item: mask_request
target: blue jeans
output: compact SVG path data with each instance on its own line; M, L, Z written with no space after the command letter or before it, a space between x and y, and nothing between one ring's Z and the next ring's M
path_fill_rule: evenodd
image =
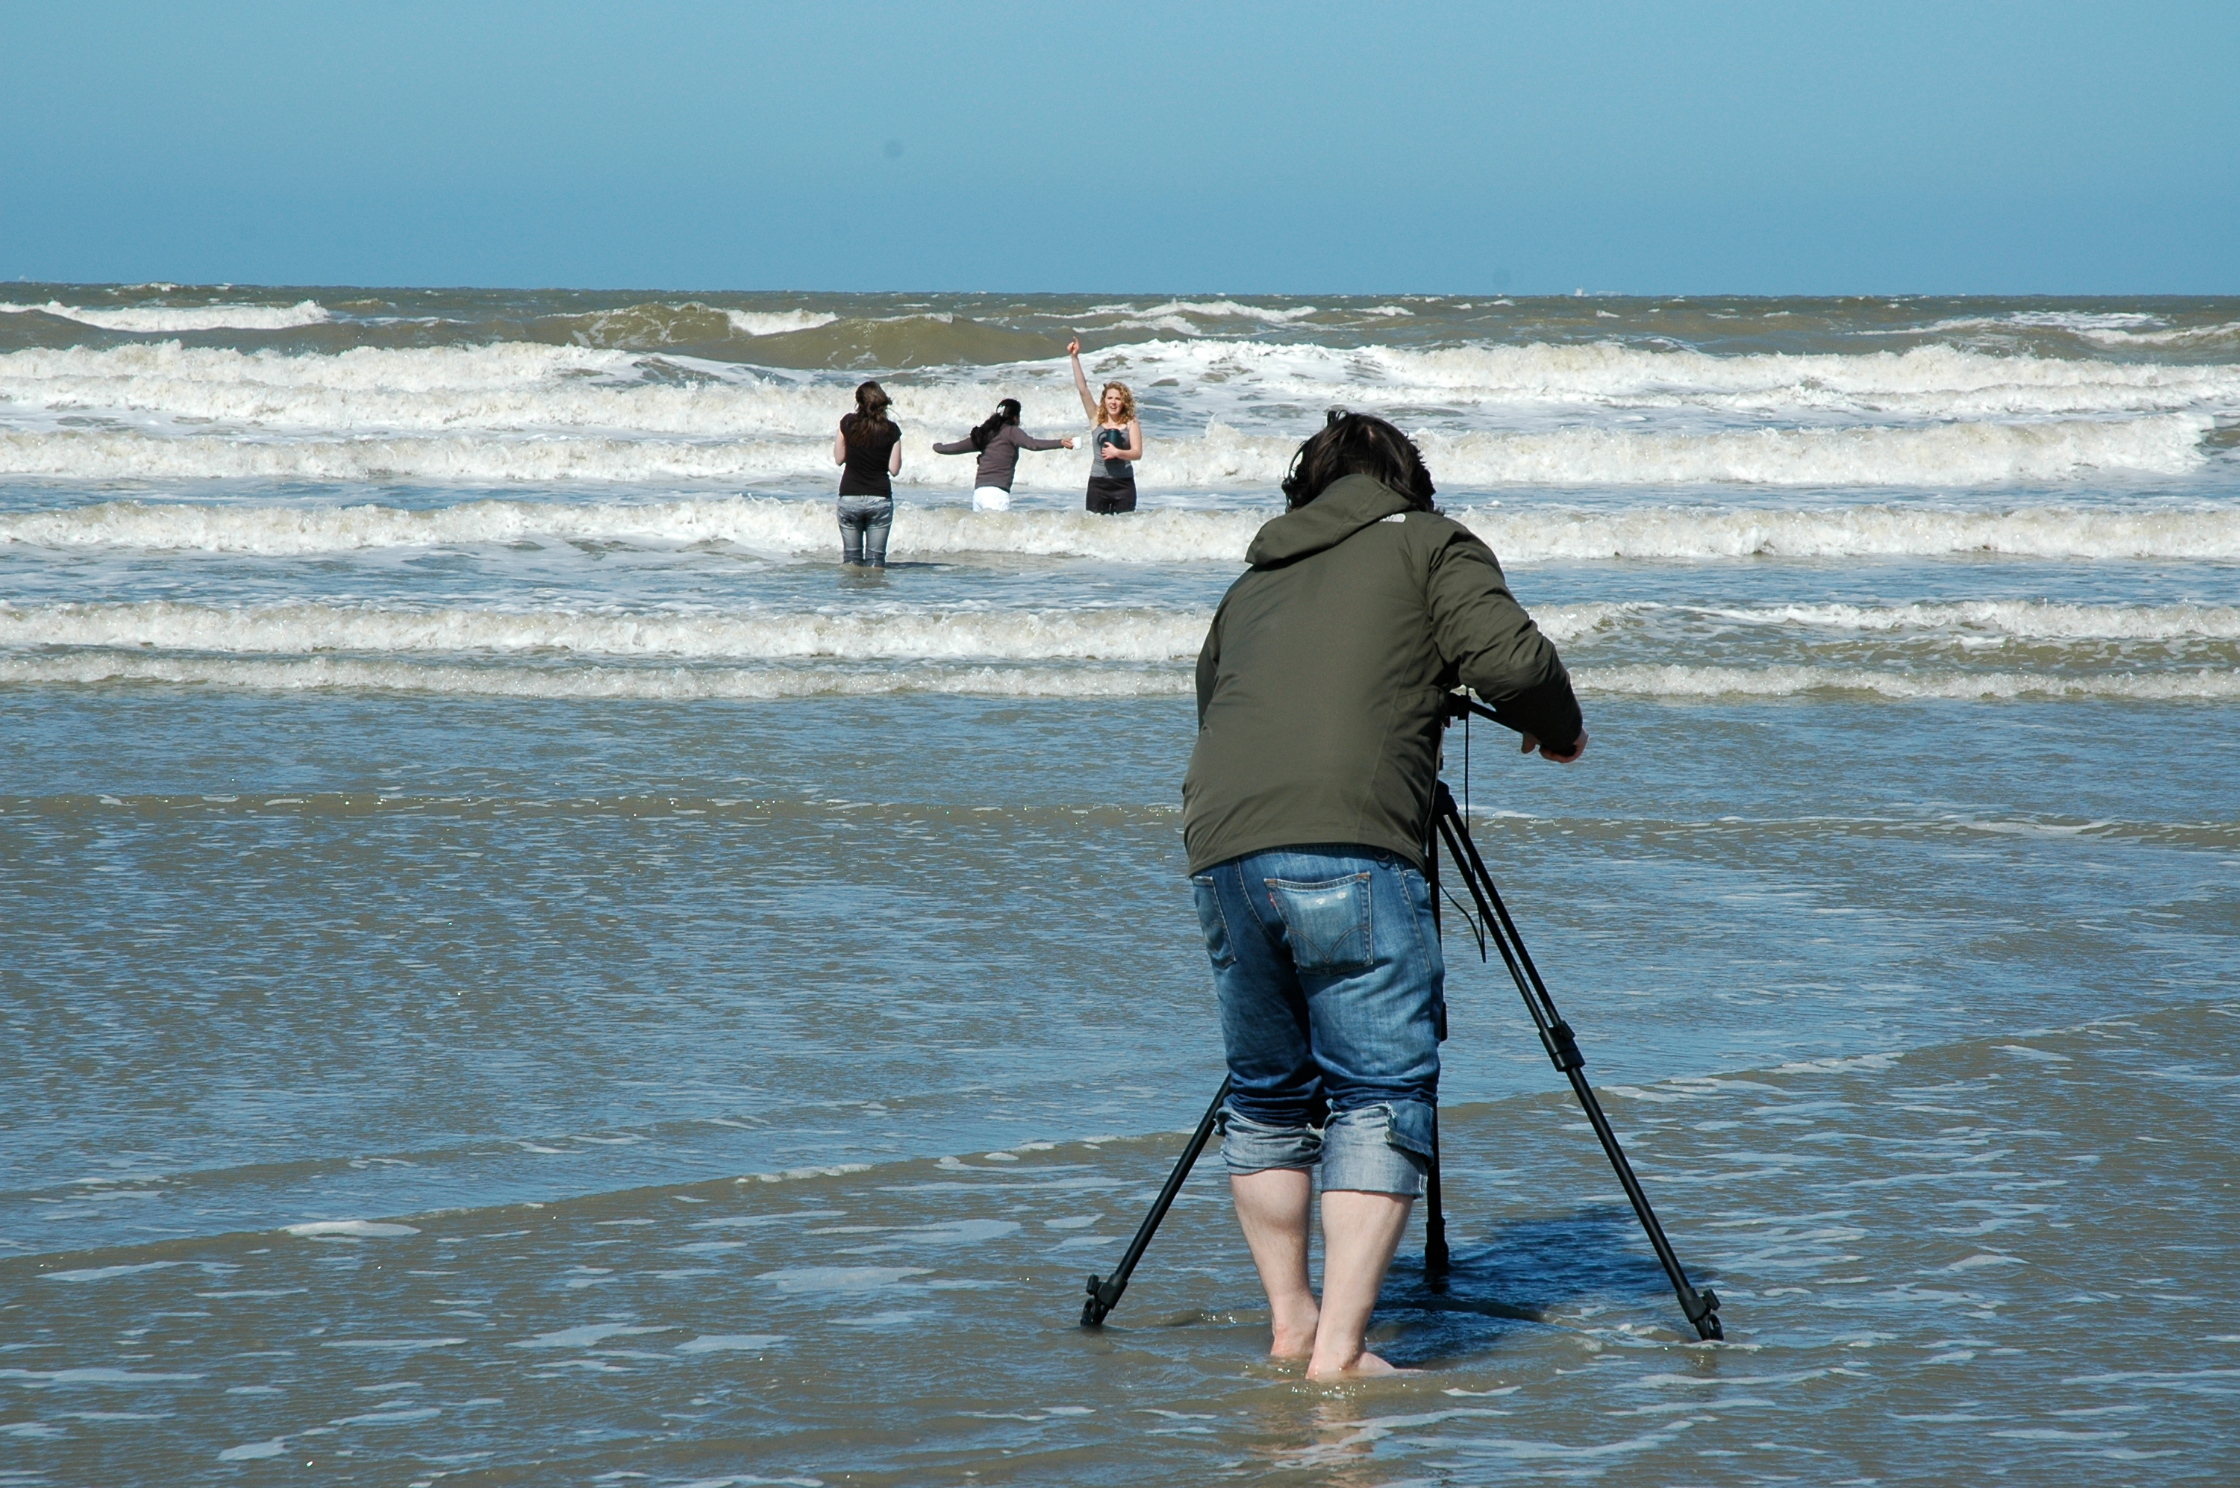
M1191 878L1221 1011L1232 1089L1222 1114L1224 1159L1232 1173L1321 1166L1323 1188L1415 1195L1433 1149L1444 968L1428 886L1421 872L1389 852L1356 845L1311 845L1271 850L1232 860Z
M893 498L874 496L841 496L838 500L838 518L843 540L843 564L884 567L893 511Z

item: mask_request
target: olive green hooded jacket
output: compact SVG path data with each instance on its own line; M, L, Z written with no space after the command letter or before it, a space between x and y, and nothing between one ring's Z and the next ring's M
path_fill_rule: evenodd
M1185 844L1191 874L1254 851L1309 844L1358 844L1390 851L1421 867L1437 770L1442 699L1459 682L1499 709L1504 722L1565 753L1582 729L1579 708L1557 651L1513 598L1491 549L1457 521L1425 511L1368 476L1351 474L1260 529L1247 553L1251 568L1227 591L1196 663L1199 731L1183 787Z

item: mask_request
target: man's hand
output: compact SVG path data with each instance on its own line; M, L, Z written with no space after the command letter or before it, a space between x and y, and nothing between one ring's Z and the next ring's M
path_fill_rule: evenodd
M1543 758L1561 764L1575 763L1585 752L1588 742L1588 732L1582 728L1572 749L1568 754L1560 754L1549 748L1542 746L1536 737L1528 733L1523 735L1521 753L1530 754L1537 750Z

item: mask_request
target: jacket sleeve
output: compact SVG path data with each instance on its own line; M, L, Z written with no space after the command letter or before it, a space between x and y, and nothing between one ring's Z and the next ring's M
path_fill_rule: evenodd
M1567 673L1555 648L1512 596L1492 551L1468 531L1457 529L1431 555L1426 587L1435 643L1444 662L1455 670L1461 682L1493 706L1500 722L1564 754L1577 740L1584 722Z
M1011 430L1012 442L1022 449L1039 451L1056 449L1062 447L1063 439L1042 439L1027 435L1013 426Z
M934 448L937 453L949 455L972 453L973 449L970 437L946 443L935 442Z

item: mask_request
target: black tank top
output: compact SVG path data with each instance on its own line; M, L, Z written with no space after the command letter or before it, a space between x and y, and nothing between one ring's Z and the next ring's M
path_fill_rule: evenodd
M892 496L892 488L887 466L890 451L901 438L899 428L890 421L884 433L865 441L849 436L846 442L846 458L838 491L839 495ZM844 434L855 423L857 416L850 414L842 424Z
M1095 430L1094 438L1097 457L1093 464L1093 473L1109 479L1133 480L1133 461L1107 457L1106 449L1125 449L1129 443L1129 434L1126 429L1101 426Z

